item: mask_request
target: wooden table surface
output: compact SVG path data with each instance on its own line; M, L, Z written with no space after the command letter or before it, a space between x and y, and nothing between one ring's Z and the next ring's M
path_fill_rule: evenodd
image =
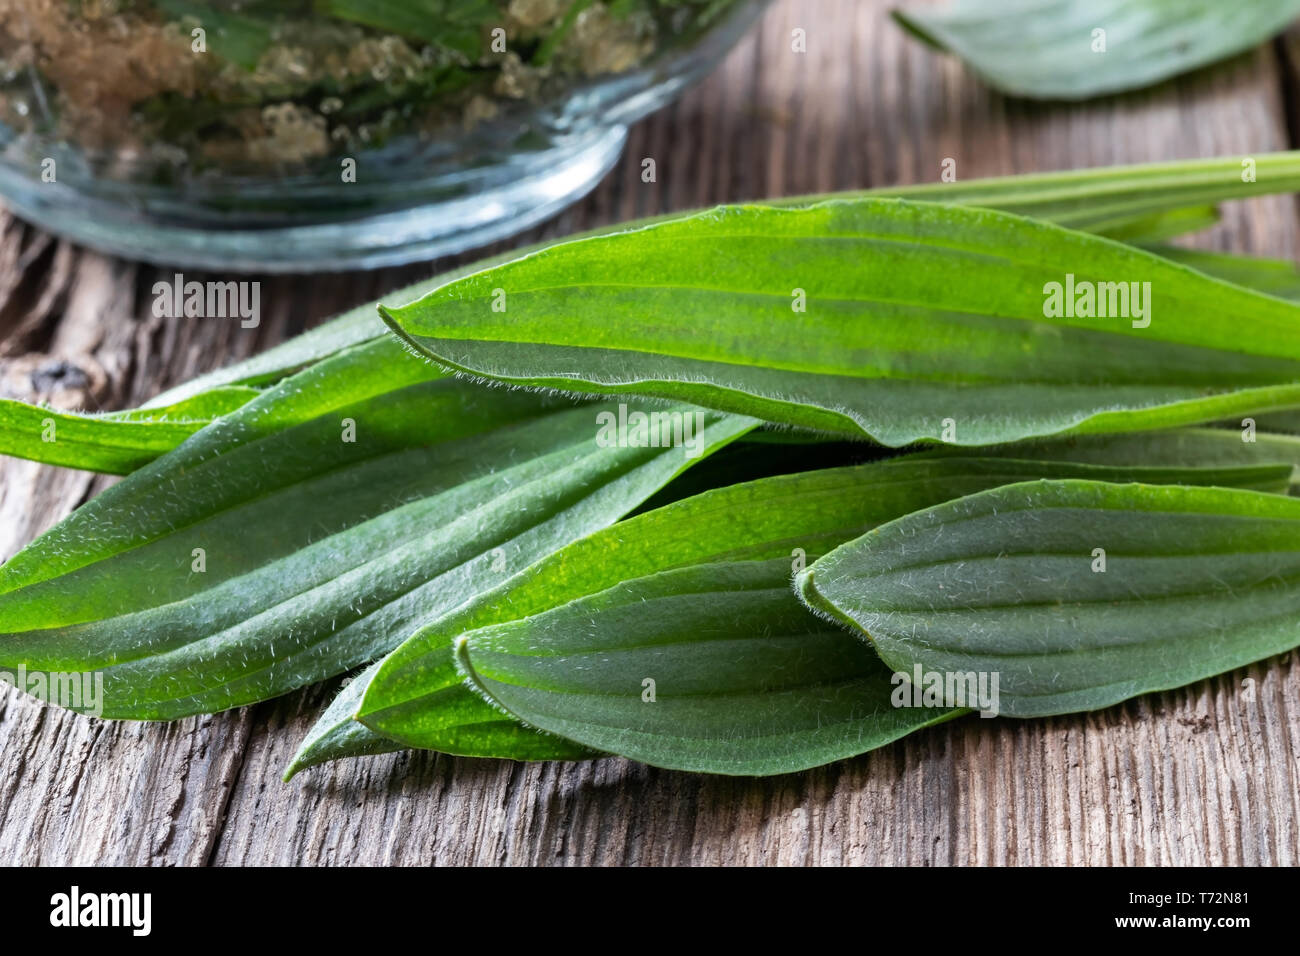
M1150 696L1094 714L1033 721L964 719L922 732L863 757L802 774L766 779L707 777L651 769L619 759L531 765L413 753L343 762L308 771L286 786L279 773L338 682L253 707L165 725L95 721L43 706L9 688L0 689L0 863L51 864L752 864L1295 864L1300 861L1300 666L1294 653L1174 692ZM621 162L586 201L519 242L669 210L768 196L937 180L948 157L961 178L1165 159L1251 154L1297 146L1299 88L1285 40L1151 91L1084 105L1029 105L994 95L956 62L907 39L876 0L779 1L715 74L683 99L635 127ZM78 249L6 216L0 219L0 394L98 410L131 406L192 375L259 351L336 313L442 269L446 262L372 273L264 279L262 326L252 331L226 320L154 319L146 297L160 270ZM105 486L105 478L0 458L0 558L5 559ZM1295 258L1298 211L1293 197L1270 197L1227 206L1222 226L1194 238L1196 245ZM807 53L792 53L789 37L796 26L807 32ZM640 182L643 157L656 158L658 183Z

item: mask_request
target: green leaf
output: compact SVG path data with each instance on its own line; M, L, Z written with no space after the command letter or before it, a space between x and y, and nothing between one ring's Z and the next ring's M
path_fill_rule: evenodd
M488 26L501 25L503 14L497 5L486 0L314 0L313 6L317 13L366 26L385 32L398 34L428 43L435 43L456 51L471 60L477 59L481 51L481 35Z
M253 70L273 41L274 27L270 21L214 7L210 4L188 0L155 0L156 5L171 17L193 21L203 28L207 34L206 45L215 54L247 70Z
M1196 160L934 184L843 194L848 197L874 195L946 201L1011 210L1131 241L1153 242L1214 222L1213 208L1194 204L1300 188L1300 152L1257 156L1257 179L1243 184L1237 159ZM233 405L235 398L257 394L239 388L269 385L343 349L379 338L388 332L371 305L365 305L242 362L202 375L151 400L140 411L169 413L172 427L182 420L207 421L209 416L177 413L182 404L213 390L226 389ZM17 405L0 424L0 453L110 473L125 473L181 442L191 432L190 428L107 429L83 440L106 447L96 450L37 447L31 424L47 417L30 412L33 406ZM1292 296L1294 272L1280 262L1159 247L1158 254L1181 261L1209 274L1276 295ZM380 301L393 306L405 304L459 277L556 244L552 240L488 259L393 292ZM682 217L668 216L611 226L585 233L578 238L615 233ZM806 206L826 197L803 197L770 201L775 206Z
M355 720L353 716L382 661L377 661L348 682L309 731L283 775L286 782L305 769L334 760L364 756L374 756L409 749L404 745L377 733ZM600 755L575 743L529 729L495 711L476 706L464 730L499 758L523 761L536 760L577 760Z
M544 66L549 63L556 50L572 30L580 14L591 5L592 0L572 0L558 24L542 39L532 57L532 63L537 66Z
M1027 482L976 494L903 517L836 549L798 575L797 586L808 605L865 633L888 666L907 673L997 675L1000 713L1028 717L1097 709L1146 692L1173 688L1280 653L1300 643L1300 500L1250 491L1068 480Z
M408 749L405 745L375 732L353 718L373 678L383 663L381 658L347 684L308 732L283 775L286 782L305 769L334 760L386 754ZM491 708L486 707L468 694L454 694L438 705L445 718L463 712L466 716L459 729L470 750L499 758L522 761L539 760L574 760L600 755L572 742L533 730Z
M387 330L375 312L375 305L368 303L326 322L320 326L277 345L248 359L197 377L160 394L145 404L146 409L174 404L215 389L233 386L264 386L274 384L285 377L348 348L372 342L386 336ZM396 304L436 288L444 279L440 276L404 288L382 300Z
M700 772L755 775L794 772L874 749L922 727L956 716L955 711L894 708L890 675L870 649L801 608L788 592L789 558L767 562L732 562L679 569L636 579L548 613L466 634L456 644L457 660L474 686L529 724L656 767Z
M1079 463L1112 466L1146 466L1156 468L1194 467L1199 468L1261 468L1259 485L1238 477L1226 483L1239 487L1268 491L1291 491L1300 479L1300 438L1287 434L1273 434L1254 428L1186 428L1159 432L1071 437L990 446L981 450L981 454L1015 459ZM914 459L969 455L961 449L942 447L912 455ZM1270 464L1292 467L1291 477L1279 488L1273 483L1278 475L1268 469Z
M261 389L347 349L390 337L390 333L370 302L248 359L196 377L151 399L138 409L93 416L53 413L60 445L42 441L48 409L0 398L0 453L52 464L124 475L175 447L208 422L237 408L260 393ZM456 269L395 291L380 299L381 303L401 304L428 292L452 278L470 273L477 265ZM508 254L485 261L508 261Z
M1272 432L1277 432L1289 436L1300 435L1300 410L1292 409L1265 415L1258 416L1256 420L1257 427Z
M1212 279L1118 243L993 211L889 200L854 200L791 210L735 206L623 234L567 243L447 284L407 307L382 310L394 329L441 364L473 375L534 387L607 394L636 394L693 403L804 428L869 437L892 447L926 439L979 446L1054 434L1156 429L1300 404L1300 307ZM1067 284L1136 284L1145 306L1126 316L1049 316L1049 290Z
M173 405L97 415L78 414L54 410L0 398L0 453L54 465L120 475L127 474L172 449L219 416L235 410L260 393L254 387L226 386L199 393Z
M1190 267L1205 274L1261 292L1291 300L1300 300L1300 272L1291 261L1188 249L1166 245L1147 247L1153 252L1163 257Z
M400 744L374 733L350 718L380 663L375 662L349 681L320 716L300 745L283 778L286 782L302 770L331 760L359 756L375 756L407 749Z
M1123 231L1125 241L1162 241L1172 235L1213 224L1211 203L1260 195L1300 190L1300 150L1257 155L1255 180L1243 183L1239 158L1199 159L885 188L858 193L830 194L770 200L773 206L809 206L828 199L873 196L956 203L999 209L1048 220L1080 230L1113 234ZM213 387L232 384L267 384L337 351L383 335L387 330L369 303L252 358L198 378L161 395L151 403L168 404ZM457 278L565 242L631 230L683 217L680 213L607 226L566 238L537 243L464 266L390 293L379 301L390 306L404 305ZM1184 223L1173 233L1163 226L1170 214Z
M691 463L684 448L602 447L597 441L597 407L543 401L527 393L478 389L441 376L389 337L339 354L287 380L95 498L0 568L0 666L38 671L103 674L103 716L163 720L251 703L356 667L390 650L413 630L525 568L559 546L618 519ZM704 454L754 425L746 420L700 412L699 449Z
M1217 206L1204 206L1158 212L1149 215L1123 219L1087 230L1123 242L1142 244L1159 254L1159 244L1176 237L1206 229L1218 224L1221 218ZM1084 228L1084 224L1067 224L1074 228Z
M781 200L774 205L803 206L828 199L883 197L959 204L999 209L1130 242L1157 242L1213 224L1213 203L1269 193L1300 190L1300 153L1292 151L1245 157L1237 156L1097 168L926 184Z
M458 643L462 666L492 701L529 724L590 747L661 766L724 773L782 773L858 753L949 715L930 711L898 710L889 705L890 677L870 651L801 609L789 587L792 570L872 527L940 501L1031 476L1083 475L1127 479L1257 483L1266 469L1119 469L1059 463L957 458L938 460L903 460L775 477L711 491L623 521L566 547L521 576L408 639L371 672L355 716L378 736L406 745L474 756L515 756L476 732L478 724L504 718L469 691L453 656ZM656 681L656 704L641 700L647 676ZM1290 466L1270 466L1274 483L1284 481Z
M349 310L319 326L239 362L197 377L157 396L144 405L145 409L174 404L211 390L231 386L264 386L276 383L286 376L348 348L387 337L390 333L376 311L376 303L371 302ZM507 261L520 253L515 251L456 268L391 292L379 299L378 304L400 305L421 296L453 279L469 274L484 266ZM1296 153L1296 162L1300 168L1300 152ZM547 244L542 243L529 248L541 248Z
M1251 48L1283 30L1300 12L1298 0L1242 0L1233 4L1212 0L957 0L943 7L894 10L894 16L903 27L935 47L956 54L995 87L1010 94L1038 99L1078 100L1109 93L1142 88Z
M877 196L949 202L1001 209L1131 241L1158 241L1212 224L1215 218L1207 203L1300 189L1300 151L1257 155L1255 180L1243 183L1239 159L1228 158L1110 167L892 188L838 195L845 197ZM209 389L229 385L266 385L344 348L380 337L388 331L369 303L245 361L199 377L157 397L145 407L175 403ZM603 227L572 237L539 243L473 263L390 293L379 302L391 306L404 305L455 279L563 242L626 231L683 217L676 214ZM774 206L807 206L830 198L826 195L771 200Z

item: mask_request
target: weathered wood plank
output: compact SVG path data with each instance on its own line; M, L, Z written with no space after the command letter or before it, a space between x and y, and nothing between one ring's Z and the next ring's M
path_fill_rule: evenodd
M688 776L611 760L569 765L523 765L407 753L315 769L286 787L278 775L333 686L239 711L165 726L105 724L46 709L7 690L0 696L0 863L806 863L891 864L1000 863L1300 863L1300 663L1294 654L1220 678L1090 715L1029 722L962 720L861 758L802 775L760 780ZM547 226L546 234L719 201L937 179L944 158L954 158L960 178L1111 163L1274 150L1288 144L1278 57L1270 47L1157 90L1090 105L1046 107L1013 103L991 94L955 64L903 38L879 4L834 0L813 4L777 3L758 29L705 85L633 130L625 159L589 199ZM62 402L108 408L138 401L201 370L260 350L314 322L432 271L432 267L263 283L263 325L250 332L232 323L155 320L145 304L157 271L84 253L9 221L0 232L0 388L31 391L31 364L60 358L83 372L60 385ZM104 484L88 476L6 460L0 463L0 557L6 557ZM1196 239L1202 245L1294 257L1298 235L1292 198L1265 198L1230 207L1223 225ZM659 181L642 184L640 160L655 157ZM790 30L807 30L808 53L790 51Z

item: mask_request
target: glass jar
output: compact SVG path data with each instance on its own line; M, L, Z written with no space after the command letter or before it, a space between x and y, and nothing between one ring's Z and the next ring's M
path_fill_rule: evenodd
M16 214L59 234L112 254L176 265L254 271L312 271L397 264L454 252L511 235L550 216L591 189L621 154L628 124L664 104L713 66L752 23L765 0L88 0L0 0L0 194Z

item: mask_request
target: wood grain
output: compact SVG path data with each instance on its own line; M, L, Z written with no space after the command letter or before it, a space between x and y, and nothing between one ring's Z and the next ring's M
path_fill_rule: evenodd
M656 770L614 759L566 765L463 760L422 753L372 758L314 769L287 786L278 778L297 742L335 687L319 687L264 705L168 725L111 724L47 709L5 688L0 702L0 863L289 864L1296 864L1300 859L1300 664L1295 653L1176 692L1154 695L1092 715L1032 721L964 719L862 757L808 773L761 780L693 776ZM1126 162L1260 152L1288 147L1288 92L1283 43L1151 91L1086 105L1030 106L993 95L955 63L904 37L876 2L776 3L761 24L703 86L633 129L626 157L587 200L524 240L662 211L764 196L938 179L943 159L954 158L960 178ZM259 350L324 318L434 271L435 264L369 274L264 281L265 319L256 331L229 322L153 319L143 297L157 270L78 250L9 219L0 226L0 391L77 407L123 407L198 372ZM0 558L8 556L106 484L95 477L5 459L0 464ZM1221 226L1196 238L1197 245L1295 258L1298 222L1292 197L1272 197L1230 206ZM642 157L657 159L658 183L640 182ZM807 30L808 53L791 52L793 28Z

